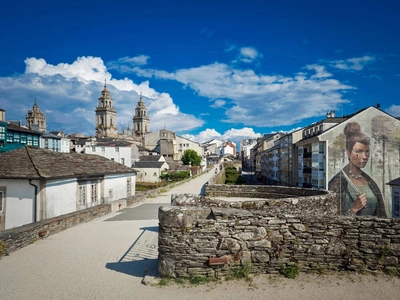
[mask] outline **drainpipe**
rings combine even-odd
[[[35,188],[34,203],[34,222],[37,222],[37,191],[38,189],[37,185],[36,185],[32,183],[32,179],[29,179],[29,185],[33,186]]]

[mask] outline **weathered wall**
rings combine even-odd
[[[317,190],[307,189],[295,187],[275,186],[265,185],[233,185],[217,184],[209,183],[206,187],[206,195],[212,197],[231,197],[254,198],[268,198],[272,199],[285,198],[297,196],[305,196],[322,195],[330,193],[324,190]]]
[[[270,273],[279,273],[289,265],[298,265],[302,271],[341,270],[372,271],[377,270],[398,271],[400,254],[400,220],[359,217],[350,217],[307,215],[271,214],[266,211],[251,211],[228,208],[182,207],[159,207],[159,270],[162,276],[185,277],[195,274],[216,276],[216,271],[223,275],[229,274],[229,264],[242,264],[251,263],[253,272]],[[210,257],[226,257],[229,263],[218,267],[209,265]]]
[[[186,206],[209,207],[230,208],[252,210],[250,211],[257,210],[267,212],[270,214],[280,214],[283,212],[290,212],[290,214],[319,215],[335,215],[339,212],[336,206],[339,200],[336,193],[322,193],[321,195],[297,197],[274,199],[265,199],[251,200],[244,198],[233,201],[226,201],[213,198],[200,196],[195,194],[171,194],[171,204],[175,206]]]

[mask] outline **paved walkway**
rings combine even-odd
[[[158,239],[158,207],[170,204],[171,194],[192,193],[199,194],[204,191],[204,185],[214,174],[209,172],[194,179],[185,184],[180,185],[156,197],[147,199],[144,203],[140,203],[84,224],[74,227],[28,246],[5,257],[0,260],[0,299],[141,299],[137,295],[138,291],[147,292],[146,287],[141,282],[144,274],[157,275]]]

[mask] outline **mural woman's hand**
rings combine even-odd
[[[366,206],[367,200],[366,194],[363,193],[358,196],[352,204],[350,208],[353,213],[355,214],[360,210]]]

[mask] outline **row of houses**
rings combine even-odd
[[[81,210],[101,204],[128,198],[135,195],[136,177],[137,170],[100,156],[73,152],[69,153],[62,153],[27,145],[20,148],[0,154],[0,230],[12,228]]]
[[[368,161],[361,171],[372,179],[379,189],[383,199],[387,216],[400,217],[400,199],[396,184],[400,174],[400,120],[382,111],[379,105],[377,107],[371,106],[349,116],[336,117],[334,111],[329,112],[325,119],[290,133],[283,133],[267,134],[255,140],[246,140],[241,143],[241,155],[243,166],[253,171],[258,179],[267,184],[271,184],[318,189],[333,189],[333,183],[335,175],[342,175],[348,166],[351,159],[347,141],[350,139],[347,125],[351,123],[358,131],[358,136],[365,136],[368,143],[368,153],[364,161]]]

